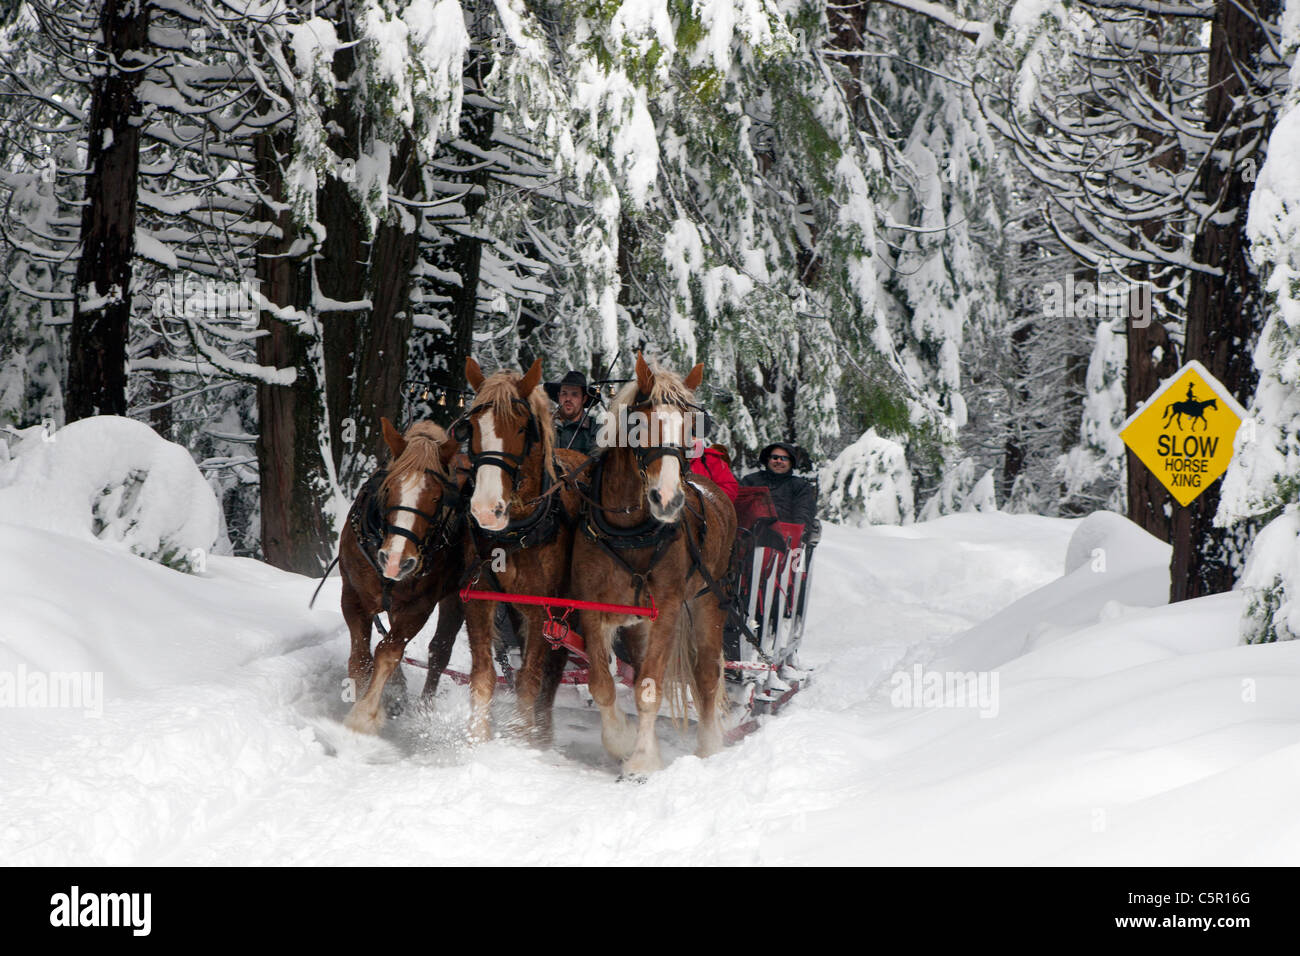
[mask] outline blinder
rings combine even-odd
[[[403,537],[414,543],[416,550],[417,564],[411,576],[418,576],[423,569],[430,551],[439,544],[447,548],[454,547],[452,537],[464,503],[460,490],[453,481],[431,469],[425,469],[426,474],[438,480],[443,489],[438,513],[433,515],[414,507],[399,505],[391,505],[382,511],[383,528],[377,547],[389,534]],[[423,538],[418,537],[410,530],[390,523],[389,514],[402,511],[412,513],[425,520],[428,526]]]
[[[526,417],[525,424],[521,430],[524,437],[524,447],[521,455],[500,451],[487,450],[469,453],[472,471],[476,475],[481,466],[490,465],[499,467],[510,479],[513,484],[517,484],[519,472],[534,446],[542,441],[541,427],[528,402],[516,396],[512,396],[512,403],[522,406]],[[472,440],[472,417],[484,410],[485,406],[473,406],[451,426],[450,434],[458,442],[464,444]]]
[[[672,456],[678,459],[683,475],[689,468],[686,458],[686,448],[680,443],[662,443],[651,446],[628,446],[638,464],[639,470],[644,481],[648,469],[653,463],[663,457]],[[644,412],[652,408],[651,395],[638,389],[632,404],[628,407],[630,412]],[[703,407],[692,402],[674,402],[670,404],[686,412],[689,408],[703,413]]]

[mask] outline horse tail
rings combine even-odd
[[[689,605],[684,605],[679,614],[675,630],[673,648],[668,658],[664,674],[664,693],[669,715],[679,730],[686,727],[688,711],[688,692],[692,699],[698,699],[699,690],[695,675],[696,649],[694,639],[693,616]]]
[[[674,646],[665,668],[665,685],[664,692],[670,718],[679,729],[685,729],[688,715],[688,698],[697,702],[702,698],[697,678],[698,647],[694,638],[694,617],[689,604],[683,607],[678,619],[674,640]],[[719,715],[726,714],[730,701],[727,694],[723,660],[720,655],[718,662],[719,678],[715,686],[714,695],[715,712]]]
[[[1167,419],[1174,408],[1174,404],[1167,404],[1162,420]]]

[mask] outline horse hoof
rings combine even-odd
[[[359,734],[376,735],[382,722],[382,711],[371,715],[363,714],[354,708],[347,716],[344,721],[345,727]]]
[[[649,779],[648,773],[632,772],[623,772],[617,777],[617,782],[622,783],[645,784]]]
[[[636,737],[634,730],[625,732],[602,733],[602,743],[606,751],[616,759],[623,760],[630,758],[635,748]]]

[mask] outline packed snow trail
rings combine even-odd
[[[465,744],[466,690],[445,682],[432,715],[412,706],[371,739],[341,729],[347,638],[338,612],[338,579],[328,582],[313,612],[305,608],[315,582],[244,559],[210,558],[203,575],[180,574],[101,543],[0,524],[0,672],[103,671],[102,716],[33,707],[0,708],[0,859],[12,864],[426,864],[515,863],[658,864],[1133,862],[1293,863],[1300,858],[1300,827],[1286,812],[1300,791],[1300,645],[1236,646],[1237,594],[1164,608],[1163,547],[1113,515],[1080,522],[993,513],[954,516],[903,528],[828,528],[817,556],[803,660],[815,668],[813,684],[755,734],[705,762],[690,755],[694,740],[659,722],[669,767],[641,786],[616,783],[617,764],[600,749],[597,715],[566,694],[553,750],[540,751],[505,738],[472,748]],[[895,707],[896,676],[944,667],[997,674],[996,716],[982,717],[975,707]],[[424,672],[407,667],[411,703],[417,699]],[[1070,573],[1062,577],[1068,542],[1077,531]],[[508,717],[512,701],[502,693],[497,717]],[[468,663],[462,637],[452,665]],[[422,657],[424,634],[409,650]]]

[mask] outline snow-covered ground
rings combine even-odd
[[[184,574],[134,556],[119,545],[0,523],[0,673],[102,672],[102,698],[59,710],[11,698],[0,710],[0,860],[14,864],[693,863],[1293,863],[1300,859],[1300,826],[1289,809],[1300,795],[1300,644],[1237,646],[1238,595],[1224,595],[1164,608],[1166,549],[1114,515],[1071,521],[994,513],[951,516],[903,528],[828,528],[817,561],[804,661],[816,667],[813,684],[751,737],[705,762],[662,720],[668,767],[642,786],[616,782],[617,765],[600,750],[595,712],[565,707],[550,752],[503,738],[473,749],[463,742],[467,692],[446,683],[432,715],[410,708],[373,740],[340,729],[346,638],[338,612],[338,579],[328,581],[314,612],[306,606],[315,582],[244,559],[209,557],[201,574]],[[983,681],[975,707],[904,706],[909,688],[921,704],[959,701],[926,696],[930,675],[961,672]],[[407,668],[413,698],[424,674]]]

